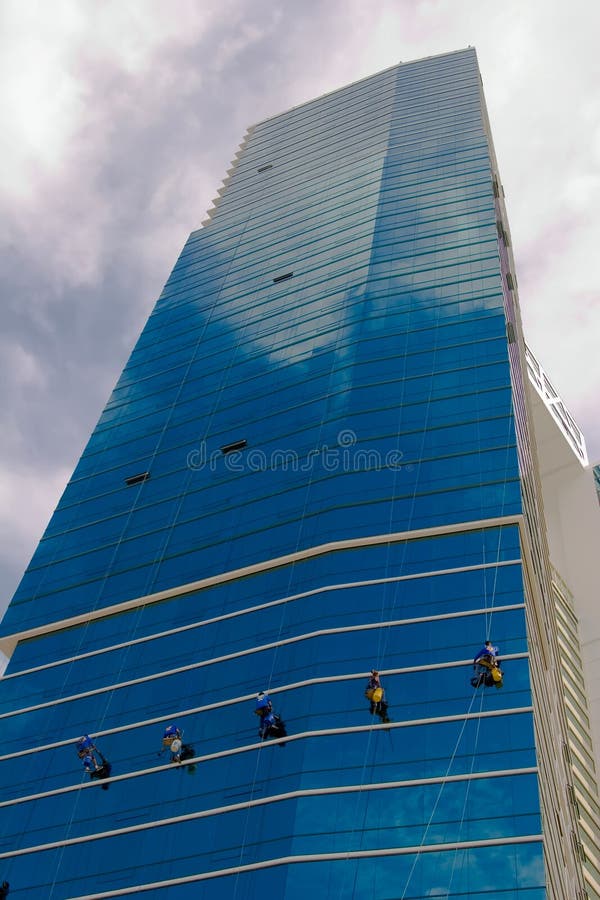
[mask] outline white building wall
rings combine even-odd
[[[574,597],[575,609],[578,620],[597,772],[600,772],[600,508],[596,493],[592,467],[582,465],[581,456],[574,450],[572,437],[566,435],[549,408],[548,397],[542,397],[536,384],[532,381],[530,388],[533,422],[538,454],[548,543],[551,561]]]

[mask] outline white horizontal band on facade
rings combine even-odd
[[[37,666],[22,670],[0,677],[0,682],[89,658],[155,640],[214,624],[313,596],[326,592],[394,583],[460,573],[518,565],[522,563],[521,557],[515,559],[428,571],[406,575],[385,577],[345,583],[337,583],[323,586],[274,600],[178,627],[165,630],[83,653],[63,658]]]
[[[77,895],[66,900],[105,900],[109,898],[156,890],[218,878],[271,868],[275,866],[299,864],[303,863],[386,857],[436,852],[447,852],[501,846],[536,843],[543,843],[543,834],[532,834],[527,835],[466,841],[460,842],[416,845],[408,847],[399,847],[291,856],[275,858],[259,862],[222,869],[125,888],[119,888],[94,894]]]
[[[54,632],[186,594],[299,562],[339,551],[410,541],[465,532],[477,531],[505,526],[516,526],[526,534],[522,513],[419,529],[381,534],[330,542],[301,550],[239,568],[119,603],[97,608],[75,615],[0,637],[0,651],[10,658],[17,643],[23,640]]]
[[[281,738],[271,739],[265,742],[261,741],[194,757],[185,761],[184,765],[193,765],[233,756],[257,750],[266,750],[279,745],[315,737],[325,737],[344,734],[359,734],[375,730],[382,731],[471,720],[532,713],[533,706],[527,706],[507,709],[455,714],[448,716],[406,720],[381,724],[374,724],[355,726],[349,726],[301,732]],[[0,803],[0,808],[82,790],[98,788],[98,781],[91,781],[10,799]],[[174,769],[174,763],[168,763],[103,779],[103,785],[113,783]]]
[[[428,622],[480,615],[496,614],[524,607],[522,603],[491,607],[485,607],[474,610],[468,610],[447,614],[439,614],[411,619],[384,620],[377,622],[317,630],[274,641],[182,666],[159,671],[151,674],[78,693],[22,708],[0,713],[0,720],[64,704],[94,696],[180,674],[274,649],[323,637],[384,628],[399,627]]]
[[[366,792],[458,782],[535,774],[539,771],[536,766],[517,769],[495,770],[487,772],[463,773],[451,776],[443,776],[385,782],[303,789],[282,793],[165,818],[62,840],[50,842],[0,854],[0,859],[15,857],[79,844],[172,825],[225,814],[291,800],[312,797]]]
[[[256,700],[256,692],[222,700],[216,702],[165,714],[93,733],[96,738],[128,731],[155,724],[163,724],[168,721],[244,702]],[[365,672],[316,677],[286,684],[269,690],[270,695],[284,694],[294,690],[315,685],[363,679],[367,677]],[[416,666],[379,670],[382,677],[441,669],[460,668],[472,665],[472,659],[427,664]],[[0,756],[0,762],[10,759],[74,744],[80,735],[79,731],[76,736],[59,741],[24,749]],[[529,657],[528,651],[519,653],[503,655],[502,660],[525,659]]]

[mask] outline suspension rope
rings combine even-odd
[[[440,310],[437,305],[434,329],[435,337],[424,422],[422,427],[421,442],[417,462],[417,470],[411,498],[406,528],[409,532],[412,528],[420,475],[419,462],[422,458],[426,437],[432,399],[436,357],[438,346],[438,338]],[[405,350],[403,356],[403,366],[401,378],[401,392],[398,404],[399,426],[404,406],[407,380],[406,374],[409,354],[408,349],[408,329],[405,333]],[[390,633],[390,627],[379,629],[376,653],[377,668],[379,669],[385,660]],[[393,532],[395,500],[399,475],[402,469],[394,468],[392,480],[389,508],[388,531]],[[397,591],[392,592],[391,608],[386,611],[388,585],[387,580],[382,590],[381,617],[382,621],[387,611],[388,621],[392,620],[395,612]],[[392,545],[388,543],[386,550],[384,572],[387,579],[391,563]],[[400,556],[399,570],[403,572],[409,542],[405,540]],[[370,733],[364,756],[361,782],[362,785],[366,772],[366,762],[370,747]],[[358,872],[358,866],[356,864],[351,897],[355,896]],[[368,797],[365,803],[364,820],[365,822],[368,810]],[[357,806],[361,799],[360,792],[357,798]],[[360,839],[364,832],[364,821]],[[355,830],[353,826],[351,837]]]
[[[190,357],[183,373],[159,434],[147,467],[150,472],[158,455],[180,397],[220,298],[226,278],[225,276],[204,321],[200,334],[196,340]],[[125,537],[134,512],[142,495],[143,484],[140,484],[135,493],[117,542],[114,548],[97,591],[92,611],[97,609],[111,573],[112,568]],[[165,556],[171,534],[188,487],[192,471],[189,471],[177,499],[178,503],[175,510],[159,557],[147,576],[143,596],[147,595],[155,581]],[[106,697],[101,718],[95,731],[102,731],[109,711],[116,687]],[[128,636],[134,639],[147,604],[143,604],[138,609]],[[70,832],[81,792],[77,792],[66,832],[67,837]],[[78,653],[86,639],[91,620],[88,619],[82,629],[77,649]],[[116,681],[118,681],[125,666],[130,650],[129,644],[122,655]],[[238,248],[247,227],[249,218],[247,218],[234,251],[231,255],[229,273]],[[220,390],[209,420],[211,422],[225,383],[229,367],[221,379]],[[63,851],[61,851],[54,873],[50,897],[54,889],[62,861]],[[63,693],[75,660],[66,669],[59,694]]]
[[[494,577],[492,589],[491,603],[488,619],[487,590],[484,586],[486,634],[490,635],[493,614],[495,603],[500,557],[502,534],[503,529],[499,528],[496,555],[496,563],[494,567]],[[445,782],[441,784],[435,803],[411,868],[400,900],[404,900],[407,891],[419,858],[420,853],[425,841],[442,794]],[[467,723],[465,718],[453,753],[445,777],[449,774]],[[478,717],[477,724],[475,746],[472,756],[471,765],[471,771],[473,771],[475,756],[479,738],[481,719]],[[506,488],[506,475],[508,464],[508,440],[507,443],[505,460],[502,508],[504,507],[504,499]],[[459,829],[459,834],[462,829],[468,796],[467,789]],[[485,565],[485,531],[482,535],[483,562]],[[480,714],[483,708],[484,696],[484,691],[482,690],[480,701]],[[471,711],[476,694],[475,690],[467,712]],[[487,577],[488,569],[484,566],[482,570],[485,583]],[[450,882],[452,881],[456,859],[455,855],[452,868]]]
[[[193,366],[196,362],[205,334],[211,323],[227,278],[232,268],[238,250],[248,225],[249,217],[247,217],[231,255],[228,268],[206,316],[200,333],[195,342],[159,435],[156,441],[149,465],[150,470],[158,454],[176,408]],[[158,576],[175,526],[192,477],[192,470],[188,467],[183,483],[175,499],[175,506],[171,513],[169,525],[164,530],[161,550],[146,578],[143,596],[149,595]],[[244,324],[228,366],[222,373],[217,396],[213,403],[211,413],[205,418],[204,441],[207,438],[235,356],[239,348],[246,325]],[[117,678],[117,682],[124,668],[134,639],[146,608],[146,604],[142,604],[138,609],[129,633],[129,642],[122,655]],[[114,689],[108,696],[105,702],[99,730],[103,728],[114,694]],[[120,544],[124,537],[133,509],[133,507],[121,535]],[[111,561],[103,585],[109,576]]]
[[[310,491],[313,483],[315,466],[311,465],[307,478],[304,482],[304,500],[295,543],[294,554],[299,550]],[[272,655],[271,666],[266,687],[267,693],[271,690],[279,648],[279,644],[286,617],[288,603],[282,603],[277,636],[277,642]],[[331,395],[335,369],[344,326],[341,322],[336,329],[336,334],[331,364],[328,377],[327,398]],[[250,818],[250,807],[246,813],[238,863],[241,866],[246,845],[248,829]],[[326,414],[325,398],[323,398],[321,419],[316,437],[316,449],[322,450],[322,437]],[[250,797],[253,800],[261,757],[261,747],[257,752]],[[290,566],[285,594],[289,594],[292,586],[297,562],[293,560]],[[239,874],[237,874],[234,885],[233,900],[236,900],[239,880]]]
[[[433,326],[433,347],[429,377],[429,385],[424,420],[422,427],[420,448],[416,463],[416,475],[411,495],[406,531],[412,530],[416,500],[421,474],[421,465],[428,428],[432,400],[439,339],[440,313],[440,307],[438,303],[435,310],[435,318]],[[401,386],[398,426],[399,427],[404,405],[407,379],[406,375],[408,356],[408,331],[406,331],[405,348]],[[399,475],[402,469],[394,468],[391,498],[390,496],[388,532],[393,533],[393,524],[396,492]],[[378,662],[385,659],[389,637],[389,629],[385,629],[383,635],[383,645],[378,641]],[[405,541],[400,555],[399,570],[404,571],[409,542]],[[392,604],[389,613],[390,620],[394,617],[397,594],[397,589],[392,592]],[[388,544],[386,550],[386,559],[385,572],[388,573],[392,551],[392,545]],[[387,584],[383,590],[382,605],[382,619],[384,607],[384,599],[387,588]],[[416,233],[416,222],[414,228]]]
[[[193,367],[196,362],[207,330],[212,323],[214,313],[219,303],[224,286],[232,267],[249,222],[249,217],[247,217],[236,244],[231,253],[229,265],[207,315],[200,333],[194,344],[186,366],[178,385],[166,419],[156,442],[150,462],[150,468],[158,455],[175,410]],[[175,498],[175,503],[170,515],[170,522],[163,532],[162,546],[160,552],[147,576],[143,596],[150,594],[158,576],[167,551],[169,542],[178,519],[182,504],[187,494],[193,471],[189,466],[183,484]],[[241,343],[246,324],[240,332],[234,351],[230,356],[229,365],[222,371],[217,393],[208,416],[204,417],[204,440],[206,441],[230,372]],[[145,604],[140,607],[130,637],[134,636],[146,606]],[[129,648],[128,647],[121,663],[121,670],[124,665]]]
[[[439,303],[435,310],[435,318],[433,331],[434,343],[431,359],[431,369],[429,375],[429,384],[424,421],[422,426],[420,448],[417,460],[417,470],[410,501],[406,530],[410,531],[412,527],[421,472],[420,462],[423,457],[432,400],[439,338],[440,308]],[[408,349],[408,328],[405,332],[405,344],[401,382],[401,391],[398,406],[398,429],[402,417],[406,392],[407,377]],[[379,630],[376,653],[377,669],[381,668],[386,657],[390,631],[389,627]],[[399,474],[402,470],[395,467],[393,473],[389,507],[388,532],[393,533],[393,525],[396,493]],[[386,580],[391,566],[392,545],[387,543],[384,569]],[[400,555],[399,570],[404,570],[409,541],[405,541]],[[381,614],[382,621],[386,610],[388,585],[387,581],[382,591]],[[392,593],[392,602],[388,614],[389,622],[393,620],[396,606],[397,590]],[[365,751],[361,783],[365,776],[367,755],[370,749],[370,734]],[[352,895],[354,899],[357,881],[358,864],[355,868]],[[365,821],[368,809],[368,798],[366,800],[364,817]],[[357,807],[361,798],[359,793],[357,797]],[[416,222],[413,227],[416,233]],[[355,830],[353,826],[351,838]]]
[[[503,529],[499,527],[498,532],[498,539],[496,551],[496,563],[494,571],[494,575],[492,591],[492,601],[489,616],[489,621],[486,614],[486,640],[491,640],[492,620],[495,602],[497,581],[498,577]],[[506,442],[504,466],[504,474],[501,507],[504,511],[507,483],[507,476],[509,460],[510,446],[509,440],[513,425],[513,418],[510,414],[508,417],[508,432],[506,438]],[[487,572],[484,570],[484,581],[487,581]]]
[[[436,310],[435,331],[436,338],[434,345],[430,379],[430,386],[423,427],[419,460],[423,455],[432,399],[436,357],[439,344],[437,337],[439,333],[439,305]],[[484,603],[486,611],[486,635],[490,633],[496,593],[502,535],[502,529],[499,528],[491,606],[488,619],[487,574],[487,569],[483,568],[484,590]],[[412,525],[421,470],[419,467],[412,494],[407,527],[409,531]],[[445,782],[442,782],[435,804],[421,842],[421,848],[424,843],[439,802]],[[504,510],[509,452],[509,442],[507,436],[506,447],[502,504]],[[446,775],[450,773],[466,724],[465,720],[449,763]],[[383,643],[378,641],[378,658],[385,658],[386,649],[389,636],[388,628]],[[419,852],[417,852],[402,895],[403,900],[407,890],[419,857]],[[404,567],[408,542],[405,542],[402,554],[401,571]],[[394,502],[393,497],[390,506],[390,531],[392,531]],[[484,530],[482,534],[482,545],[483,561],[485,564],[485,547],[486,539]],[[352,897],[354,897],[358,870],[356,866]],[[396,602],[395,595],[389,617],[393,618]],[[386,564],[386,575],[391,549],[388,545]],[[475,698],[475,691],[469,705],[469,713],[473,705]],[[382,599],[382,618],[386,600]],[[475,750],[472,759],[472,767],[474,766],[475,756]],[[479,417],[477,417],[477,429],[479,435]],[[394,472],[394,484],[399,473]],[[478,723],[476,742],[479,736],[479,721]],[[466,797],[463,809],[463,820],[466,806]],[[403,371],[403,390],[406,379]],[[407,356],[405,352],[404,358],[405,370]],[[482,709],[484,695],[482,691],[481,704]],[[509,418],[509,430],[512,425]],[[365,805],[365,821],[367,812]]]
[[[425,842],[445,786],[453,764],[469,718],[465,717],[461,726],[457,740],[440,787],[428,821],[424,830],[422,838],[416,853],[403,891],[400,900],[404,900],[411,880]],[[474,690],[466,715],[470,714],[476,697],[476,693]]]
[[[460,843],[461,836],[468,803],[477,752],[481,727],[481,716],[483,709],[483,705],[485,694],[482,690],[481,695],[475,734],[474,746],[471,757],[471,763],[469,771],[469,776],[466,782],[465,794],[459,824],[457,839],[457,843]],[[449,897],[452,886],[458,854],[458,847],[454,851],[447,895]]]

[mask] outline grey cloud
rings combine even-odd
[[[4,276],[3,345],[11,350],[0,355],[0,372],[6,396],[0,423],[5,438],[0,455],[0,478],[7,487],[0,522],[3,549],[0,553],[1,608],[7,602],[142,326],[189,232],[200,225],[247,126],[289,104],[289,83],[296,77],[294,102],[310,98],[310,91],[302,96],[298,68],[306,42],[318,29],[317,5],[309,3],[293,14],[294,29],[287,35],[282,12],[266,4],[250,12],[244,3],[227,5],[207,23],[182,19],[179,30],[158,41],[142,66],[126,66],[118,54],[111,56],[108,41],[85,43],[67,53],[69,73],[78,86],[79,120],[71,126],[60,165],[32,168],[29,194],[0,194],[0,211],[6,224],[0,259]],[[320,22],[333,28],[334,10],[321,16]]]

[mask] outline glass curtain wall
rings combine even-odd
[[[12,896],[39,900],[127,895],[132,887],[143,897],[212,898],[347,898],[501,897],[546,898],[518,515],[522,510],[492,172],[474,49],[392,68],[249,128],[207,224],[190,237],[130,357],[1,625],[0,635],[14,650],[0,692],[2,722],[0,876],[10,881]],[[472,688],[472,657],[488,636],[502,648],[504,688]],[[288,739],[259,741],[253,698],[266,689],[287,727]],[[106,783],[88,780],[73,748],[82,733],[89,733],[113,767]],[[192,763],[171,764],[161,751],[163,728],[176,721],[193,751]],[[389,713],[383,719],[363,694],[371,668],[380,671]]]

